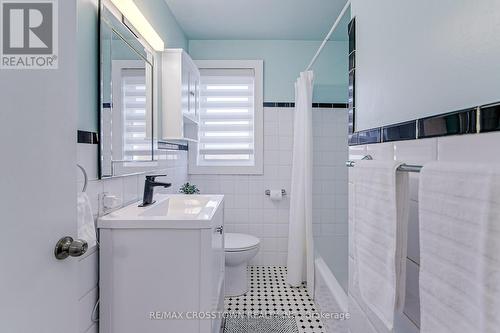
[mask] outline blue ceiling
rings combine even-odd
[[[347,0],[165,0],[185,33],[188,39],[214,40],[322,40],[328,32]],[[333,35],[332,40],[347,40],[347,34],[346,30],[350,17],[348,12]]]

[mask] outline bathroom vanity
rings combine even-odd
[[[100,218],[98,224],[100,235],[100,333],[172,332],[180,333],[211,332],[220,332],[222,319],[215,313],[223,311],[224,279],[223,195],[157,195],[155,203],[147,207],[138,207],[138,203],[126,207]]]

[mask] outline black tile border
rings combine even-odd
[[[358,133],[354,132],[354,133],[348,135],[348,145],[350,146],[354,146],[359,145],[358,137]]]
[[[295,103],[293,102],[264,102],[263,105],[263,107],[294,107],[295,105]]]
[[[312,107],[315,108],[347,108],[349,104],[345,103],[312,103]],[[262,107],[266,107],[270,108],[274,107],[279,108],[291,107],[295,107],[295,103],[293,102],[264,102]]]
[[[88,144],[97,144],[99,143],[98,139],[98,135],[96,132],[92,132],[88,131],[78,130],[77,133],[77,143]]]
[[[492,104],[481,107],[479,120],[480,124],[480,131],[483,133],[495,131],[500,131],[500,103],[495,103],[497,104]]]
[[[375,129],[371,129],[363,131],[356,132],[348,135],[348,146],[362,145],[380,143],[381,141],[381,128],[373,128]]]
[[[313,108],[347,108],[349,104],[345,103],[313,103]]]
[[[385,142],[401,141],[408,140],[413,140],[417,138],[417,121],[416,120],[393,125],[385,126],[382,127],[382,141]]]
[[[456,135],[462,135],[500,131],[500,102],[496,102],[479,106],[441,114],[401,123],[393,124],[356,132],[349,134],[348,141],[349,146],[372,144],[387,142],[410,140]],[[459,126],[454,130],[447,127],[438,132],[426,133],[426,123],[429,124],[437,120],[442,121],[448,119],[454,120]],[[99,144],[98,133],[89,131],[77,130],[77,142],[84,144]],[[158,149],[165,150],[188,150],[188,145],[160,141],[158,144]],[[347,109],[349,105],[342,103],[313,103],[312,108],[338,108]],[[296,103],[290,102],[264,102],[264,107],[294,107]]]
[[[358,144],[365,144],[380,143],[381,141],[382,132],[380,128],[377,128],[368,130],[362,131],[356,132],[357,136]]]
[[[427,138],[452,135],[459,135],[463,134],[476,133],[477,125],[476,127],[477,110],[476,108],[439,115],[418,119],[418,138]]]
[[[393,124],[355,132],[349,135],[348,140],[349,146],[372,144],[386,142],[390,142],[421,139],[457,135],[464,135],[500,131],[500,101],[441,114],[400,123]],[[378,140],[377,134],[380,130],[380,140]]]
[[[77,133],[77,143],[82,144],[99,144],[98,136],[97,132],[78,130]],[[158,141],[158,149],[163,150],[188,151],[188,145],[178,143],[174,143],[163,141]]]

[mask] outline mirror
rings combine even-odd
[[[152,170],[156,165],[154,158],[154,137],[153,92],[154,54],[149,48],[127,24],[126,20],[113,8],[102,5],[100,15],[100,75],[101,79],[100,94],[100,174],[101,178],[119,176]]]

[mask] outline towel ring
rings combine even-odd
[[[88,178],[86,170],[79,164],[77,164],[77,167],[82,171],[84,178],[84,183],[82,191],[83,192],[81,193],[86,192],[88,182]]]

